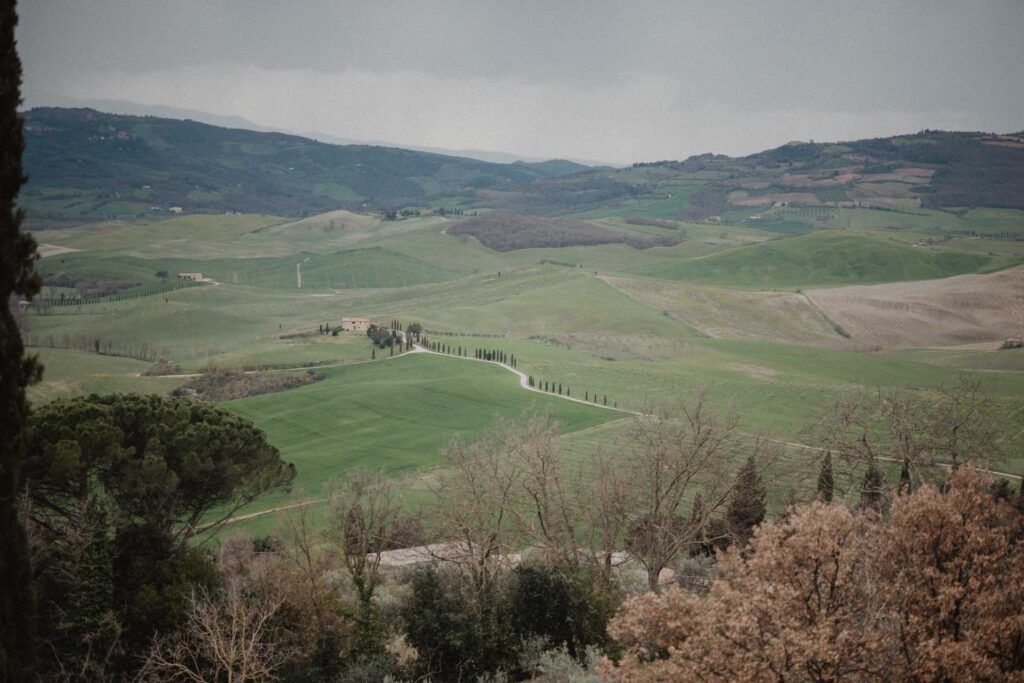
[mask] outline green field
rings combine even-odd
[[[639,270],[638,274],[672,280],[748,289],[793,289],[931,279],[996,268],[1009,262],[980,255],[917,248],[865,234],[840,231],[819,231],[800,236],[774,240],[754,246],[745,246],[697,259],[668,262]]]
[[[569,432],[600,424],[622,416],[609,411],[522,391],[515,375],[486,364],[424,354],[415,354],[389,360],[324,370],[325,380],[293,390],[228,402],[225,406],[259,424],[288,461],[294,462],[298,471],[295,488],[317,497],[324,483],[350,469],[383,470],[395,476],[441,463],[440,448],[454,437],[472,438],[481,434],[497,415],[516,418],[528,411],[548,412]],[[286,499],[282,494],[263,498],[257,506],[271,507]]]
[[[131,353],[144,348],[192,373],[209,364],[257,369],[317,366],[327,379],[301,388],[234,401],[227,406],[254,421],[299,469],[294,492],[268,495],[245,513],[320,495],[326,482],[353,467],[384,468],[423,500],[422,473],[440,464],[440,447],[453,436],[478,436],[496,416],[515,417],[530,407],[549,411],[564,424],[566,451],[582,464],[598,450],[614,452],[623,415],[525,391],[510,372],[466,360],[419,355],[389,360],[381,349],[372,363],[370,342],[363,333],[317,334],[318,327],[351,316],[422,323],[429,339],[467,348],[499,349],[516,356],[520,370],[589,399],[628,409],[686,399],[703,386],[717,409],[737,411],[747,429],[799,441],[829,403],[857,392],[901,387],[926,398],[965,371],[978,378],[1016,424],[1024,386],[1020,353],[972,349],[868,351],[844,337],[800,295],[761,292],[938,278],[963,273],[991,271],[1021,262],[1021,243],[959,238],[924,247],[914,243],[935,234],[931,224],[1008,231],[1024,226],[1020,212],[984,210],[956,214],[918,209],[913,212],[785,207],[773,213],[773,221],[799,223],[812,231],[782,238],[734,215],[721,224],[677,221],[671,226],[629,223],[628,217],[659,215],[657,207],[636,205],[611,210],[591,220],[609,230],[679,237],[679,245],[640,250],[622,244],[495,252],[471,238],[447,234],[452,219],[435,216],[389,221],[341,210],[294,221],[273,216],[186,216],[165,221],[107,222],[37,232],[39,241],[78,250],[41,259],[42,273],[159,288],[156,271],[200,271],[219,284],[30,313],[28,338],[46,366],[44,381],[30,390],[33,402],[97,391],[169,391],[185,379],[139,377],[150,365],[138,360],[44,347],[108,342]],[[807,462],[794,456],[769,486],[779,496],[806,485]],[[631,169],[622,173],[622,182],[660,182],[659,169]],[[270,531],[273,515],[245,522],[248,531]],[[1024,458],[1015,456],[1004,468],[1024,473]],[[298,288],[296,265],[301,263],[303,286]],[[71,296],[72,287],[47,288]]]

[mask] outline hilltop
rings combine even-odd
[[[818,226],[830,216],[813,214],[819,208],[868,207],[911,217],[924,208],[958,212],[977,207],[1024,209],[1024,134],[925,131],[910,135],[835,143],[797,142],[741,158],[707,154],[680,161],[641,162],[629,168],[589,167],[567,161],[498,163],[391,147],[329,144],[294,135],[220,127],[188,120],[108,114],[89,109],[37,108],[25,113],[26,166],[30,179],[21,201],[35,219],[86,219],[158,215],[178,206],[188,213],[258,212],[289,216],[310,215],[335,209],[394,210],[409,206],[487,208],[551,216],[637,215],[663,218],[756,221],[761,228],[777,232],[799,232]]]
[[[338,208],[393,208],[481,188],[512,187],[589,168],[568,161],[500,164],[453,156],[369,145],[333,145],[293,135],[220,127],[192,121],[156,117],[107,114],[90,109],[36,108],[25,113],[25,165],[31,178],[22,200],[37,218],[61,218],[135,216],[180,207],[187,212],[264,212],[282,215],[307,215]]]

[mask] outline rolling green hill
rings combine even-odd
[[[98,277],[116,281],[141,282],[154,281],[156,272],[199,272],[220,282],[244,284],[271,289],[298,289],[298,274],[301,266],[302,288],[313,289],[383,287],[398,287],[451,280],[465,273],[439,267],[408,255],[376,247],[371,247],[324,254],[302,253],[287,256],[240,259],[175,259],[161,258],[149,259],[117,255],[100,256],[86,252],[66,254],[59,260],[52,259],[41,263],[40,271],[46,274],[64,273],[70,276]]]
[[[20,199],[33,220],[165,215],[172,206],[188,212],[261,212],[287,216],[308,215],[336,209],[399,209],[405,206],[494,208],[521,213],[598,217],[614,215],[697,219],[728,214],[738,220],[779,206],[875,208],[903,215],[926,208],[961,210],[982,207],[1024,210],[1024,151],[1014,137],[965,132],[924,131],[913,135],[835,143],[793,143],[742,158],[706,154],[679,161],[639,163],[630,168],[589,168],[567,161],[501,164],[411,150],[363,145],[332,145],[293,135],[224,128],[186,120],[106,114],[89,109],[37,108],[25,113],[25,165],[31,179]],[[780,223],[781,232],[801,232],[801,220]]]
[[[993,263],[993,259],[984,255],[935,251],[861,233],[823,230],[798,236],[772,240],[756,245],[740,247],[696,259],[667,261],[639,270],[640,275],[684,282],[750,289],[802,288],[931,279],[978,271]]]
[[[453,437],[478,437],[498,415],[513,418],[532,408],[549,412],[568,432],[622,418],[620,414],[521,390],[514,375],[485,364],[425,354],[414,354],[391,360],[324,370],[325,380],[290,391],[227,402],[226,407],[250,419],[267,432],[269,438],[297,468],[295,487],[310,495],[319,495],[322,484],[350,469],[382,470],[395,474],[440,464],[439,450]],[[259,507],[271,507],[280,496],[265,496],[259,501]]]
[[[177,206],[189,212],[267,212],[282,215],[305,215],[338,208],[397,207],[436,195],[445,196],[476,188],[502,188],[585,168],[568,162],[549,164],[496,164],[471,159],[392,148],[361,145],[331,145],[296,136],[217,127],[186,120],[106,114],[88,109],[36,108],[25,113],[25,166],[31,179],[21,201],[37,217],[63,218],[133,216]]]

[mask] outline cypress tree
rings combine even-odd
[[[587,391],[585,391],[585,401],[589,400],[589,392]]]
[[[873,459],[869,461],[868,466],[862,485],[861,494],[859,504],[862,509],[880,512],[883,506],[884,496],[883,498],[884,478]]]
[[[726,519],[737,542],[744,545],[753,533],[754,528],[764,520],[766,509],[766,493],[753,458],[749,457],[738,471],[729,506],[726,512]]]
[[[912,482],[909,471],[909,465],[905,460],[902,464],[901,469],[898,490],[898,495],[909,495],[912,491]]]
[[[16,110],[20,103],[21,65],[16,49],[14,32],[17,21],[15,4],[12,0],[0,6],[0,588],[0,680],[32,680],[35,667],[35,611],[29,553],[25,533],[17,514],[17,502],[20,464],[23,458],[21,433],[28,416],[25,388],[41,376],[41,368],[34,358],[26,358],[20,332],[8,304],[13,295],[33,296],[40,290],[40,280],[33,267],[37,245],[31,236],[21,231],[23,213],[15,207],[16,196],[25,180],[21,160],[24,144],[22,121]]]
[[[817,485],[816,496],[818,500],[827,503],[832,503],[834,492],[834,479],[832,461],[830,452],[827,451],[821,465]]]
[[[375,360],[376,356],[375,351],[376,351],[376,347],[375,345],[371,347],[371,360]]]

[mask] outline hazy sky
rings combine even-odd
[[[799,0],[659,2],[485,2],[329,2],[325,0],[21,0],[18,38],[24,66],[27,105],[44,104],[55,95],[85,99],[118,99],[240,116],[262,125],[362,139],[457,149],[501,150],[529,156],[582,158],[616,162],[681,158],[702,152],[748,153],[794,140],[849,139],[934,128],[1012,131],[1024,129],[1024,1]]]

